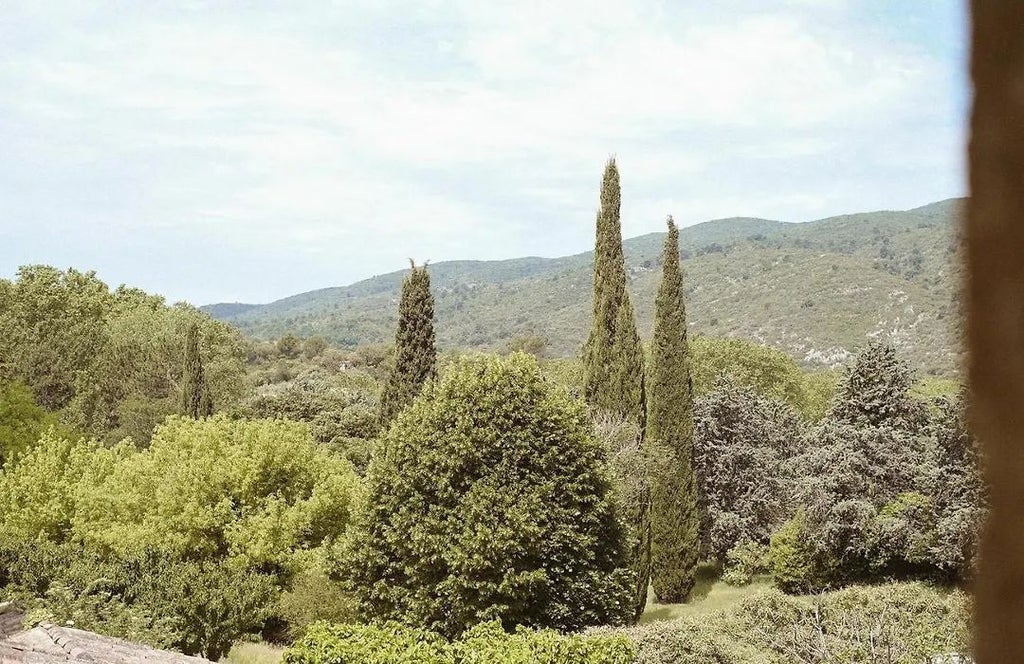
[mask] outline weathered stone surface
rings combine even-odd
[[[209,660],[156,649],[122,640],[72,628],[49,625],[41,625],[32,629],[12,634],[0,642],[0,664],[50,664],[58,662],[118,664],[130,664],[138,662],[157,664],[210,664]]]

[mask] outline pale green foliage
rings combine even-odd
[[[805,386],[804,375],[798,364],[783,351],[768,346],[737,338],[721,338],[697,335],[689,340],[690,362],[694,395],[699,397],[712,392],[723,378],[729,378],[733,383],[750,387],[763,396],[782,401],[801,412],[805,412],[810,405],[810,397]]]
[[[0,381],[0,469],[15,457],[31,448],[39,439],[45,430],[56,425],[56,419],[36,404],[30,390],[18,382]]]
[[[284,652],[282,647],[263,642],[241,642],[235,644],[222,662],[229,664],[281,664]]]
[[[0,474],[0,539],[15,541],[30,541],[40,537],[56,542],[64,541],[72,537],[71,527],[76,515],[79,501],[90,482],[95,482],[110,470],[117,460],[131,452],[122,445],[108,450],[94,442],[83,439],[71,442],[51,429],[14,464],[5,467]]]
[[[633,649],[628,639],[619,635],[599,636],[564,635],[554,631],[519,629],[512,633],[505,632],[497,621],[480,623],[462,635],[458,640],[449,642],[432,633],[391,623],[370,626],[316,624],[302,639],[286,652],[284,660],[287,664],[345,664],[351,662],[367,664],[630,664],[633,660]]]
[[[345,532],[353,504],[359,499],[360,485],[350,464],[312,442],[306,425],[280,420],[236,421],[220,415],[202,421],[173,416],[159,427],[149,448],[139,450],[128,441],[109,449],[89,440],[69,441],[51,431],[0,474],[0,580],[62,620],[72,619],[106,633],[136,637],[160,645],[165,638],[187,651],[221,655],[239,635],[260,630],[274,611],[294,629],[318,617],[349,618],[351,611],[331,611],[325,599],[346,603],[336,584],[326,581],[324,571],[327,552]],[[316,611],[309,611],[312,580],[319,582]],[[280,606],[274,606],[281,587],[287,590]]]
[[[781,589],[788,592],[810,592],[820,590],[830,585],[836,564],[830,553],[819,548],[812,539],[806,516],[802,507],[791,520],[787,521],[772,537],[768,557],[774,582]]]
[[[766,545],[748,540],[743,540],[727,552],[722,580],[730,585],[743,586],[750,584],[755,576],[766,574],[769,570],[769,550]]]
[[[236,558],[248,565],[288,570],[299,552],[332,543],[343,533],[358,482],[349,463],[314,445],[305,426],[281,420],[237,421],[218,416],[202,421],[171,417],[157,430],[149,448],[128,456],[99,482],[83,490],[73,527],[84,542],[117,551],[150,547],[183,556],[202,558],[210,556]]]
[[[552,626],[564,629],[624,620],[633,612],[627,589],[631,576],[624,566],[624,536],[611,499],[604,451],[596,440],[584,408],[542,378],[534,358],[520,353],[508,356],[466,358],[445,372],[440,383],[429,383],[422,394],[398,416],[380,440],[368,473],[368,500],[352,534],[349,554],[338,566],[360,597],[367,617],[399,619],[453,636],[482,620],[499,619],[506,625]]]
[[[827,414],[835,395],[839,377],[838,372],[829,370],[821,370],[803,373],[803,381],[804,403],[802,412],[806,419],[813,421],[819,421]]]
[[[307,568],[302,570],[292,578],[289,588],[280,596],[276,610],[278,615],[288,626],[288,636],[298,638],[310,624],[320,621],[335,623],[351,622],[358,618],[356,601],[352,594],[345,591],[343,585],[329,578],[322,565],[311,563]]]

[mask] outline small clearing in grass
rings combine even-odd
[[[656,602],[653,591],[649,591],[648,602],[644,612],[639,621],[641,624],[658,621],[670,620],[685,616],[699,615],[714,612],[731,606],[748,596],[755,594],[772,586],[769,577],[755,577],[751,583],[745,586],[734,586],[721,581],[719,567],[709,564],[702,564],[698,567],[696,584],[687,602],[675,604],[662,604]]]

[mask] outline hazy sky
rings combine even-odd
[[[3,0],[0,17],[0,277],[11,277],[21,263],[45,263],[94,269],[112,286],[124,282],[198,304],[220,301],[263,301],[403,268],[407,260],[565,255],[589,249],[603,163],[614,152],[622,172],[624,236],[662,230],[667,213],[684,225],[724,216],[757,216],[795,221],[872,209],[902,209],[964,194],[963,127],[967,105],[963,0],[621,1],[600,0],[257,2]]]

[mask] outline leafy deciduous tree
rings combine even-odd
[[[452,636],[479,622],[497,618],[505,625],[549,626],[567,630],[628,620],[633,613],[622,526],[614,510],[604,452],[581,405],[544,380],[533,357],[518,353],[505,357],[463,358],[440,382],[429,384],[380,439],[368,473],[368,499],[350,539],[349,553],[341,565],[369,617],[401,620]]]

